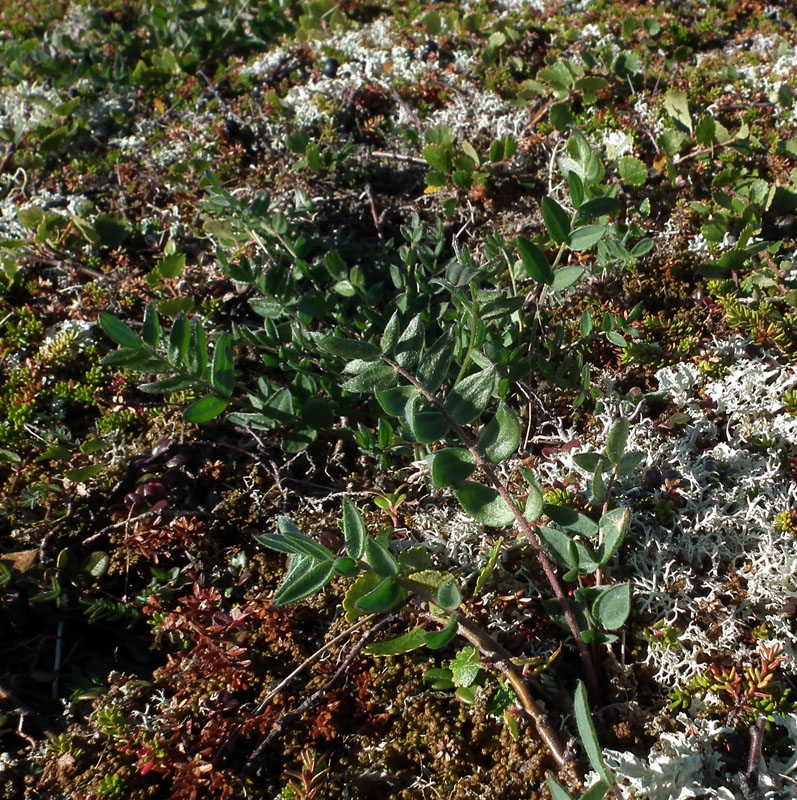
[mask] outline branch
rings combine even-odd
[[[382,359],[419,390],[423,397],[439,411],[460,440],[467,448],[492,485],[513,513],[516,522],[532,548],[560,606],[569,628],[575,640],[590,695],[596,700],[599,698],[599,687],[593,663],[588,650],[583,640],[576,620],[552,563],[542,548],[531,524],[527,521],[493,468],[483,457],[476,447],[476,443],[467,431],[455,421],[445,409],[440,401],[425,388],[418,380],[390,358],[382,355]]]

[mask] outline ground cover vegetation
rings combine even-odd
[[[314,0],[8,2],[0,16],[0,798],[198,798],[736,798],[793,796],[797,745],[795,686],[797,522],[797,110],[797,19],[791,5],[744,0],[423,3]]]

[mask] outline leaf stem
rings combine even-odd
[[[445,409],[440,401],[433,395],[413,376],[390,358],[382,355],[382,360],[388,364],[415,387],[427,401],[435,407],[444,417],[453,431],[469,451],[492,485],[512,512],[519,527],[534,551],[538,561],[561,608],[575,641],[590,694],[596,700],[599,696],[599,686],[594,666],[589,652],[582,638],[577,622],[552,563],[542,548],[532,526],[525,518],[506,487],[499,478],[493,466],[486,461],[478,450],[475,441],[465,429],[457,423]]]

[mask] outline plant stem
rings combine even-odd
[[[508,490],[498,477],[493,466],[486,461],[476,447],[475,441],[451,416],[442,405],[418,380],[390,358],[382,355],[382,359],[413,385],[429,403],[433,405],[444,417],[453,431],[472,454],[477,464],[485,474],[492,485],[512,512],[520,529],[530,544],[560,606],[576,644],[589,693],[596,701],[599,697],[599,687],[595,670],[590,654],[581,636],[578,624],[551,561],[543,550],[531,524],[524,517]]]
[[[459,633],[479,650],[483,657],[489,659],[500,672],[504,674],[515,692],[524,711],[532,719],[541,738],[558,764],[563,767],[567,762],[564,749],[557,734],[551,726],[544,712],[531,695],[526,681],[512,663],[510,653],[463,613],[457,610],[445,610],[447,614],[454,617],[458,624]],[[396,580],[400,585],[427,603],[430,607],[437,604],[433,596],[420,589],[412,581]]]

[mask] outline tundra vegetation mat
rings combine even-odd
[[[794,796],[797,758],[797,372],[797,97],[797,21],[792,3],[704,0],[673,2],[368,2],[364,0],[100,0],[96,3],[4,0],[0,19],[0,799],[451,798],[777,798]]]

